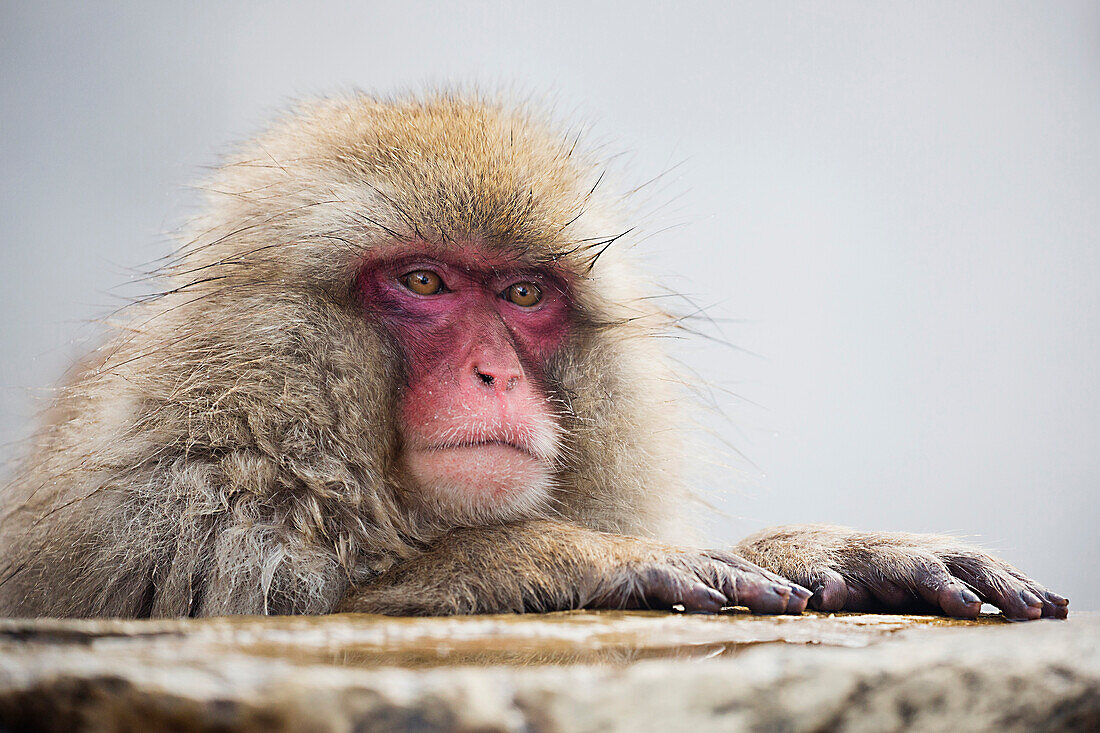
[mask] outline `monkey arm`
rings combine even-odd
[[[822,611],[848,610],[946,613],[951,616],[972,618],[978,615],[983,601],[999,607],[1008,619],[1022,620],[1043,617],[1066,618],[1069,601],[1038,584],[1012,566],[975,547],[946,536],[903,533],[868,533],[827,525],[792,525],[766,529],[743,540],[736,548],[741,555],[763,567],[814,590],[809,606]]]
[[[486,527],[466,528],[449,532],[422,554],[387,571],[369,582],[352,588],[336,610],[394,615],[450,615],[454,614],[543,612],[584,608],[667,608],[679,604],[689,611],[715,612],[724,606],[741,605],[759,613],[799,613],[804,610],[809,591],[729,553],[683,549],[638,538],[603,533],[553,521],[530,521]]]

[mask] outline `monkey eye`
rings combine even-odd
[[[515,304],[524,307],[531,307],[537,304],[541,300],[542,294],[540,289],[536,284],[529,282],[520,282],[509,286],[505,292],[504,297]]]
[[[401,282],[410,290],[415,293],[422,295],[432,295],[437,294],[443,291],[443,282],[440,276],[435,272],[428,270],[418,270],[407,274],[401,278]]]

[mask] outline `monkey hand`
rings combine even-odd
[[[365,584],[353,586],[336,611],[378,613],[393,615],[451,615],[458,614],[561,611],[580,608],[621,609],[671,608],[678,605],[690,612],[714,613],[727,606],[743,606],[756,613],[802,613],[810,596],[810,591],[730,553],[679,548],[638,538],[610,534],[550,521],[529,521],[497,526],[462,529],[450,532],[421,554],[393,568]]]
[[[976,618],[984,601],[999,608],[1007,619],[1067,618],[1068,600],[1052,592],[1008,564],[979,549],[946,536],[899,533],[866,533],[825,525],[794,525],[767,529],[744,540],[737,549],[746,558],[814,590],[809,607],[824,611],[932,612],[960,618]]]
[[[597,569],[597,573],[589,576],[588,600],[583,607],[628,609],[665,608],[680,605],[689,612],[716,612],[724,607],[741,606],[760,614],[799,614],[804,610],[811,593],[805,588],[766,570],[732,553],[671,547],[629,537],[613,537],[608,542],[613,545],[612,562]]]

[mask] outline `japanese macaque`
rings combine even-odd
[[[606,190],[602,163],[531,110],[455,93],[388,101],[362,96],[307,102],[234,155],[209,182],[207,208],[181,249],[162,269],[163,291],[128,308],[103,346],[73,371],[14,481],[3,491],[0,533],[0,614],[26,616],[204,616],[230,614],[317,614],[344,611],[397,614],[536,612],[581,608],[680,608],[701,613],[739,606],[756,613],[799,614],[805,609],[916,610],[973,618],[987,601],[1015,620],[1067,616],[1067,601],[996,558],[945,536],[866,534],[830,526],[788,526],[762,532],[731,549],[707,550],[666,543],[665,531],[685,504],[675,378],[656,337],[676,325],[631,266],[624,199]]]

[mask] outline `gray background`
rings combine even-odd
[[[130,270],[166,252],[172,231],[195,207],[188,183],[295,96],[355,87],[387,92],[431,82],[468,81],[556,98],[560,114],[594,123],[596,136],[633,153],[630,166],[640,180],[673,168],[657,190],[646,259],[666,283],[709,307],[729,341],[752,354],[709,343],[677,345],[681,356],[722,389],[716,398],[729,420],[704,419],[741,454],[706,469],[699,483],[728,514],[709,523],[720,540],[778,521],[830,521],[870,528],[955,532],[976,537],[1083,608],[1100,609],[1097,491],[1100,486],[1100,73],[1100,4],[1090,2],[729,4],[630,2],[309,4],[2,3],[0,14],[0,439],[13,454],[36,402],[97,329],[88,322],[116,307]]]

